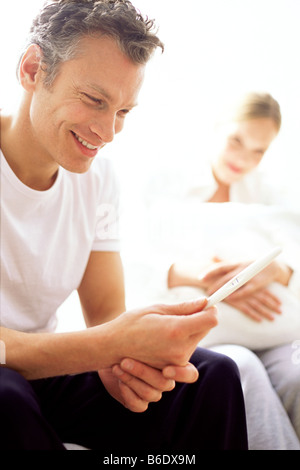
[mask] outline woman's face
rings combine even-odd
[[[213,164],[213,172],[218,182],[229,185],[241,179],[259,164],[264,154],[273,140],[276,136],[278,132],[275,122],[270,118],[256,118],[247,121],[235,122],[230,124],[222,141],[221,147]]]

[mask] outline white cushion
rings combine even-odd
[[[281,285],[275,283],[270,286],[270,290],[281,299],[282,303],[281,307],[282,313],[276,316],[274,321],[263,320],[262,322],[257,322],[251,319],[236,309],[223,302],[217,304],[218,312],[218,325],[210,331],[206,337],[199,344],[200,346],[207,347],[217,344],[238,344],[254,350],[259,350],[274,347],[281,344],[291,343],[295,340],[299,339],[300,331],[300,304],[297,298]],[[166,291],[165,296],[160,299],[162,301],[173,303],[195,298],[199,297],[203,294],[201,290],[196,288],[182,287],[176,287]]]

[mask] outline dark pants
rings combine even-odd
[[[177,384],[173,391],[164,393],[160,402],[151,404],[145,413],[133,413],[126,409],[108,394],[102,384],[97,373],[89,373],[28,381],[15,371],[0,367],[0,449],[63,450],[66,442],[80,444],[91,449],[102,450],[136,452],[162,451],[166,452],[191,451],[214,449],[247,449],[247,436],[243,397],[237,367],[228,357],[199,348],[190,359],[199,370],[199,380],[193,384]]]

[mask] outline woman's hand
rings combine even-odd
[[[274,261],[251,279],[243,286],[236,291],[231,297],[236,299],[253,293],[268,286],[273,282],[279,282],[284,285],[288,285],[289,273],[288,274],[289,268],[275,261]],[[217,290],[224,284],[239,273],[251,263],[235,263],[219,262],[214,266],[201,278],[201,283],[206,290],[207,294],[210,295]]]
[[[247,315],[255,321],[260,321],[264,318],[271,321],[275,318],[275,315],[281,313],[280,306],[280,301],[277,296],[271,293],[267,288],[272,282],[279,282],[281,278],[282,272],[281,266],[275,261],[268,266],[235,292],[226,298],[224,301]],[[215,292],[224,284],[243,270],[250,263],[230,263],[218,261],[214,266],[207,271],[200,280],[200,284],[205,290],[208,296]]]
[[[229,296],[223,301],[234,307],[251,318],[251,319],[259,322],[265,319],[272,321],[275,319],[275,315],[281,313],[280,304],[281,306],[279,299],[269,291],[266,289],[260,289],[252,293],[235,298],[232,293],[232,296]]]

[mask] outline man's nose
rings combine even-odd
[[[115,127],[116,123],[116,119],[115,115],[106,113],[108,114],[102,115],[100,117],[90,125],[90,130],[98,136],[104,144],[114,141],[113,140],[116,132]]]

